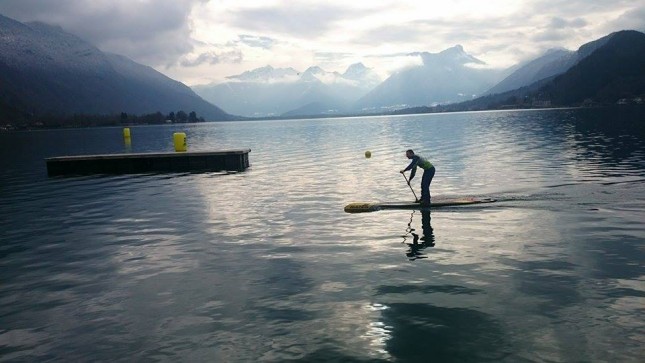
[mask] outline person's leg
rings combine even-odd
[[[430,199],[429,190],[429,170],[425,170],[422,177],[421,184],[421,203],[428,203]]]
[[[431,198],[430,191],[430,184],[432,180],[435,173],[435,169],[434,167],[432,168],[424,171],[424,173],[422,177],[421,190],[421,199],[422,203],[430,203]]]

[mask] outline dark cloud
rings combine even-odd
[[[625,12],[614,21],[610,22],[607,27],[607,32],[611,32],[619,30],[637,30],[645,33],[645,5],[641,5],[641,6],[633,8]]]
[[[363,16],[366,12],[359,12],[325,4],[308,5],[295,3],[289,3],[284,6],[247,9],[236,11],[230,13],[231,19],[230,23],[235,26],[266,34],[270,34],[274,33],[285,34],[296,37],[315,38],[322,35],[333,27],[336,22],[352,17],[359,16]]]
[[[580,17],[570,19],[566,19],[562,17],[555,16],[550,19],[549,22],[534,32],[530,38],[532,41],[550,43],[560,42],[572,38],[580,30],[586,27],[589,23],[584,19]]]
[[[589,23],[582,18],[577,18],[570,20],[565,19],[561,17],[552,17],[548,28],[554,29],[577,28],[584,27]]]
[[[126,55],[138,61],[156,65],[172,63],[182,55],[193,49],[190,37],[190,25],[188,17],[193,6],[202,0],[166,0],[144,1],[116,0],[111,1],[45,0],[1,0],[0,5],[0,13],[23,22],[38,21],[60,26],[64,29],[90,42],[104,50]]]
[[[531,38],[533,41],[540,42],[555,42],[564,40],[570,37],[571,35],[569,31],[561,29],[548,29],[543,31],[535,33]]]

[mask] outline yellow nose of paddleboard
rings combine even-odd
[[[372,203],[351,203],[347,205],[346,205],[344,209],[345,212],[350,213],[355,213],[370,212],[375,211],[376,206]]]

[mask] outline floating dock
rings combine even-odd
[[[190,152],[141,153],[69,156],[54,157],[45,159],[49,176],[101,174],[125,174],[148,173],[183,172],[235,171],[244,171],[250,166],[248,156],[250,149],[243,150]]]

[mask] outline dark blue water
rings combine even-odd
[[[67,155],[125,152],[121,128],[0,133],[0,361],[209,361],[213,362],[284,361],[413,361],[498,362],[643,361],[645,341],[645,114],[642,108],[623,109],[486,112],[390,117],[221,123],[132,128],[132,151],[172,151],[172,132],[186,131],[191,151],[251,148],[251,168],[243,173],[168,174],[47,178],[44,157]],[[343,213],[344,205],[358,201],[409,201],[415,199],[398,171],[407,165],[404,153],[409,147],[431,160],[438,169],[432,185],[433,197],[481,196],[497,198],[496,204],[436,209],[429,213],[393,210],[359,214]]]

